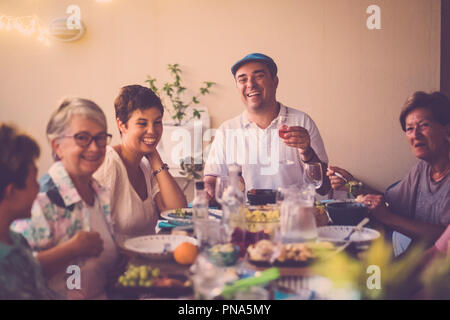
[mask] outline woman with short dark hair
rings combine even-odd
[[[164,164],[156,148],[163,132],[162,120],[164,109],[158,96],[150,89],[137,85],[130,85],[122,88],[114,103],[118,128],[121,135],[121,144],[107,148],[105,160],[103,164],[95,174],[96,179],[103,185],[111,188],[111,199],[112,215],[116,237],[120,243],[127,238],[141,235],[154,234],[156,225],[160,212],[170,209],[183,208],[187,206],[186,198],[176,182],[169,172],[166,164]]]

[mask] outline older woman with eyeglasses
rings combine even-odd
[[[40,192],[33,206],[31,219],[18,221],[14,224],[13,229],[23,234],[36,254],[44,273],[49,278],[49,287],[70,299],[87,299],[106,298],[105,290],[109,273],[116,262],[118,255],[111,231],[110,208],[110,195],[108,190],[99,185],[92,175],[103,162],[107,145],[111,137],[107,132],[107,122],[103,112],[93,101],[75,98],[64,100],[58,109],[52,116],[47,126],[47,135],[52,147],[55,162],[40,180]]]
[[[400,123],[412,152],[419,161],[401,181],[387,190],[384,194],[368,188],[362,201],[371,209],[372,217],[383,225],[414,240],[426,241],[432,243],[442,234],[450,222],[450,100],[443,94],[439,92],[428,93],[422,92],[416,92],[407,99],[400,115]],[[345,187],[345,182],[354,180],[353,176],[347,171],[337,167],[330,166],[328,173],[333,189],[338,190]],[[394,232],[394,251],[398,254],[402,252],[409,243],[408,238],[406,242],[400,234]]]

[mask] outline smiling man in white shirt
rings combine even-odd
[[[303,182],[304,163],[322,162],[323,176],[323,184],[317,191],[321,195],[326,194],[330,189],[329,181],[325,173],[328,161],[327,155],[319,131],[314,122],[307,114],[299,110],[285,106],[276,100],[276,92],[279,82],[276,65],[272,58],[260,53],[252,53],[237,61],[231,68],[241,99],[245,107],[245,111],[235,118],[225,121],[218,129],[214,140],[212,144],[204,172],[206,189],[210,196],[214,196],[215,181],[218,176],[228,176],[228,165],[236,163],[242,166],[242,174],[247,190],[256,189],[273,189],[295,185],[300,186]],[[280,121],[283,116],[294,116],[296,125],[289,127],[288,131],[279,136]],[[282,156],[287,162],[279,161]]]

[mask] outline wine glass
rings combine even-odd
[[[320,162],[315,162],[311,163],[304,163],[304,179],[305,183],[314,185],[315,189],[319,189],[322,185],[323,181],[323,177],[322,166]]]
[[[196,259],[195,263],[191,269],[193,272],[191,275],[192,283],[193,281],[194,292],[197,299],[201,299],[212,300],[221,294],[227,280],[225,272],[225,268],[220,267],[213,264],[208,258],[206,252],[201,252]]]
[[[282,141],[289,131],[291,127],[295,126],[299,126],[299,122],[298,117],[291,115],[284,115],[279,117],[278,126],[278,132],[280,139],[280,143],[279,164],[295,164],[294,157],[290,156],[294,148],[286,146],[283,141]]]
[[[286,187],[280,187],[277,189],[276,198],[276,204],[279,208],[280,207],[283,201],[288,198],[289,195],[299,193],[300,191],[299,186],[294,184]]]

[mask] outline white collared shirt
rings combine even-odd
[[[318,129],[313,120],[305,113],[299,110],[287,107],[280,103],[280,110],[279,114],[266,129],[262,129],[248,119],[247,111],[232,119],[226,121],[217,129],[214,141],[212,142],[211,147],[205,167],[204,174],[214,176],[228,176],[228,170],[227,165],[236,163],[242,166],[242,175],[245,181],[246,190],[255,189],[273,189],[295,185],[299,186],[303,184],[303,168],[301,164],[300,155],[297,149],[285,145],[278,135],[278,126],[281,116],[287,115],[296,115],[298,119],[298,124],[306,129],[310,136],[312,147],[322,162],[328,163],[328,159],[323,142]],[[289,164],[282,164],[279,160],[282,156],[289,160]]]

